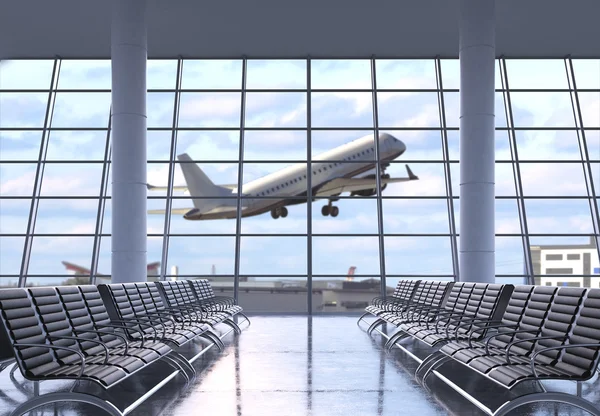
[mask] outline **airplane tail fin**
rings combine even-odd
[[[222,197],[233,196],[231,189],[214,184],[210,179],[200,168],[197,164],[192,162],[192,160],[186,152],[178,156],[178,159],[185,163],[179,163],[184,176],[190,195],[192,198],[194,206],[203,212],[219,206],[232,206],[236,204],[235,199],[226,199]],[[211,199],[198,199],[194,197],[211,197]]]

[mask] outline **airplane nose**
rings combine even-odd
[[[401,141],[397,139],[395,139],[394,146],[400,153],[401,154],[403,154],[404,153],[406,149],[406,145]]]

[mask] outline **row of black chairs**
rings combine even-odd
[[[251,323],[231,297],[216,297],[208,280],[198,280],[46,287],[0,289],[0,313],[2,324],[0,335],[0,362],[5,364],[13,360],[25,379],[36,382],[48,380],[76,380],[70,390],[34,396],[14,409],[10,416],[21,415],[43,405],[60,402],[82,402],[96,406],[115,416],[124,416],[133,410],[169,381],[180,374],[187,383],[197,375],[192,364],[213,346],[224,349],[222,338],[233,331],[237,334],[241,333],[240,322]],[[113,388],[137,373],[143,371],[162,374],[159,367],[168,370],[165,377],[122,410],[113,403],[119,394],[112,396]],[[81,390],[82,381],[102,387],[91,391]],[[228,325],[228,330],[222,334],[214,328],[220,324]],[[237,322],[237,316],[243,316],[243,321]]]
[[[376,317],[367,330],[370,336],[375,330],[387,338],[385,346],[389,350],[396,346],[418,362],[415,379],[428,390],[427,377],[434,375],[489,415],[500,416],[526,404],[546,401],[567,403],[585,410],[594,415],[600,415],[600,410],[591,402],[581,397],[582,382],[591,379],[597,371],[600,347],[600,289],[567,287],[409,280],[399,282],[391,298],[374,298],[359,319],[358,324],[367,316]],[[577,382],[577,394],[546,391],[543,380],[569,380]],[[397,331],[390,335],[378,329],[381,324],[392,324]]]

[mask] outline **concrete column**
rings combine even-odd
[[[112,162],[111,166],[112,178],[112,283],[147,281],[147,256],[146,167],[147,163],[146,150],[146,74],[147,52],[146,19],[146,0],[113,0],[113,10],[111,34],[112,106]]]
[[[495,73],[495,0],[460,0],[459,26],[460,90],[460,243],[459,251],[460,281],[491,283],[495,281],[495,187],[495,107],[494,103]]]

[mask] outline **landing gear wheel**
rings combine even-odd
[[[278,214],[277,210],[271,210],[271,215],[273,219],[278,219],[279,217],[279,212]]]
[[[288,213],[288,211],[286,207],[281,207],[279,211],[280,211],[280,214],[282,218],[283,218],[287,217]]]
[[[321,212],[323,216],[328,216],[330,213],[330,209],[329,205],[325,205],[324,207],[323,205]]]
[[[339,208],[336,206],[332,206],[330,215],[333,217],[337,217],[339,213]]]

